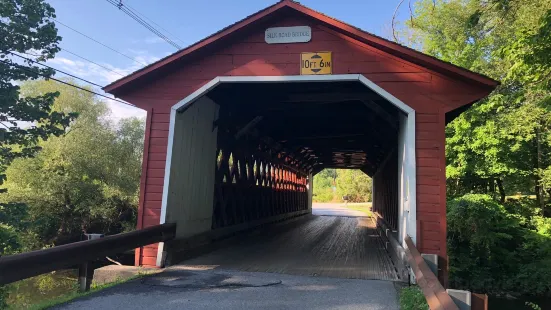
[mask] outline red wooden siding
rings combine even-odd
[[[476,98],[480,98],[482,89],[454,81],[440,74],[408,62],[322,26],[310,19],[298,15],[264,27],[200,59],[171,68],[154,80],[122,93],[120,97],[150,112],[148,127],[140,201],[140,217],[138,228],[159,223],[168,132],[170,107],[217,76],[299,75],[299,56],[301,52],[333,51],[333,74],[357,73],[362,74],[416,110],[417,147],[417,218],[423,224],[418,237],[421,252],[446,256],[445,241],[445,208],[444,113],[458,106],[472,102]],[[313,31],[312,41],[308,43],[266,45],[263,40],[265,28],[285,25],[310,25]],[[147,251],[143,250],[141,264],[154,265],[156,252],[151,248]]]

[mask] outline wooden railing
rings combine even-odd
[[[99,239],[77,242],[36,251],[13,255],[0,257],[0,285],[7,284],[49,272],[74,266],[80,265],[79,278],[82,290],[87,290],[89,288],[93,270],[88,262],[118,253],[137,248],[143,246],[173,239],[176,231],[176,224],[163,224],[135,231],[108,236]]]
[[[439,281],[436,275],[431,270],[417,249],[409,236],[406,236],[405,240],[407,247],[404,249],[407,255],[409,264],[413,271],[417,283],[424,295],[431,310],[458,310],[458,308]]]

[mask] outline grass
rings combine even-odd
[[[92,285],[89,292],[79,292],[75,285],[75,290],[63,295],[40,302],[32,305],[24,309],[33,310],[39,310],[48,309],[52,307],[70,302],[78,298],[81,298],[100,291],[135,279],[140,278],[146,275],[146,273],[142,274],[139,274],[133,277],[126,279],[122,280],[118,280],[108,283],[100,285]],[[16,309],[11,307],[10,307],[7,309]]]
[[[410,287],[405,287],[401,289],[399,299],[400,306],[400,310],[428,310],[429,308],[424,295],[421,290],[418,286],[408,286]]]
[[[372,215],[371,214],[371,203],[367,203],[353,204],[349,203],[348,205],[344,205],[344,203],[342,206],[347,208],[351,210],[359,211],[364,213],[368,216]]]

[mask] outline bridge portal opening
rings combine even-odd
[[[161,222],[177,222],[177,240],[170,245],[159,247],[158,264],[178,251],[185,251],[198,237],[211,238],[244,230],[268,223],[312,213],[312,196],[313,176],[326,168],[357,169],[373,178],[373,209],[397,235],[415,232],[415,211],[407,204],[411,199],[410,187],[415,187],[414,111],[363,77],[358,75],[343,76],[283,77],[217,78],[172,108]]]

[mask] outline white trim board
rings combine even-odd
[[[313,82],[351,82],[358,81],[385,99],[407,115],[406,135],[405,139],[406,175],[409,191],[409,200],[410,220],[407,230],[415,244],[416,240],[416,177],[415,154],[415,111],[406,104],[371,81],[361,74],[343,74],[339,75],[304,75],[282,76],[218,76],[176,104],[171,108],[167,152],[162,200],[162,205],[160,219],[161,224],[165,223],[169,185],[171,164],[174,138],[174,128],[176,120],[176,113],[184,110],[202,96],[206,94],[220,84],[225,83],[290,83]],[[157,265],[160,265],[164,244],[160,242],[157,258]]]

